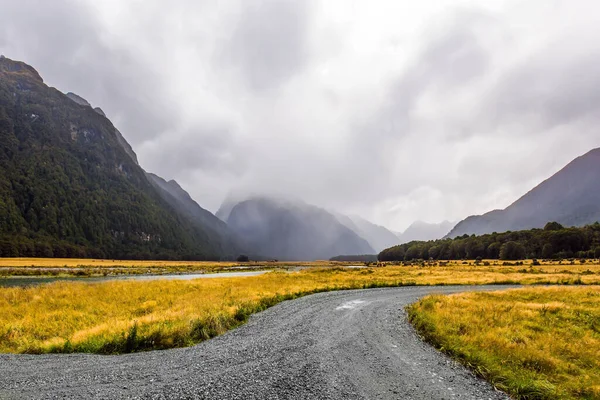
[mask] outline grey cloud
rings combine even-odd
[[[188,173],[195,170],[201,170],[208,174],[218,172],[227,171],[235,176],[242,173],[245,160],[239,156],[241,150],[233,140],[231,128],[225,125],[219,126],[208,126],[199,126],[168,135],[151,144],[152,149],[147,149],[145,158],[152,158],[152,165],[160,166],[160,172],[168,177],[175,177],[181,173]],[[199,142],[199,137],[203,139]]]
[[[541,178],[598,142],[596,131],[600,93],[598,27],[586,32],[574,25],[598,10],[581,11],[565,2],[556,2],[557,10],[545,8],[545,0],[531,0],[529,13],[522,5],[512,9],[510,1],[498,11],[477,11],[485,4],[472,0],[473,9],[438,9],[439,2],[425,0],[414,8],[429,9],[414,31],[403,31],[414,16],[379,12],[356,15],[349,10],[361,3],[280,0],[176,1],[171,4],[158,0],[140,2],[93,2],[89,0],[0,0],[0,53],[32,64],[50,85],[79,94],[103,110],[132,145],[145,169],[182,182],[199,203],[215,210],[228,191],[251,188],[255,193],[278,192],[326,207],[379,218],[375,221],[400,229],[417,218],[456,219],[497,206],[496,198],[509,199],[527,189],[532,177]],[[369,0],[369,10],[390,10],[398,2]],[[547,17],[562,21],[562,10],[568,10],[573,24],[558,28]],[[522,24],[536,18],[536,30]],[[502,43],[504,37],[515,37],[513,44]],[[534,152],[544,162],[529,161]],[[95,9],[109,9],[101,18]],[[538,16],[537,8],[549,13]]]
[[[386,185],[389,177],[385,174],[403,148],[407,135],[420,135],[419,121],[415,121],[414,110],[421,97],[433,91],[443,90],[444,95],[452,96],[451,91],[457,90],[484,75],[489,67],[489,53],[480,43],[474,28],[488,19],[488,15],[476,13],[468,10],[444,22],[446,28],[443,34],[432,37],[424,45],[418,56],[407,69],[401,72],[390,88],[381,106],[366,122],[360,123],[354,128],[354,141],[348,144],[348,154],[364,156],[355,158],[353,162],[360,165],[359,172],[372,187],[375,194],[376,188]],[[403,177],[404,185],[394,185],[393,192],[406,193],[414,189],[415,184],[425,183],[417,173],[408,173]],[[413,149],[417,153],[425,155],[428,149]]]
[[[308,41],[310,12],[310,1],[280,0],[258,0],[244,2],[238,20],[234,22],[236,27],[224,47],[223,52],[218,56],[220,61],[240,72],[245,81],[254,91],[264,91],[278,86],[298,73],[305,65],[309,56]]]
[[[511,121],[527,119],[534,119],[538,121],[537,129],[541,131],[555,126],[569,123],[588,116],[599,117],[597,111],[600,107],[600,48],[600,44],[593,44],[595,48],[587,53],[574,58],[563,59],[557,56],[548,57],[545,53],[516,67],[500,80],[487,106],[487,115],[493,117],[488,119],[497,123],[507,123]]]
[[[485,73],[489,65],[489,52],[479,43],[474,27],[482,21],[488,20],[487,15],[468,12],[469,18],[455,17],[450,20],[444,33],[433,38],[426,44],[417,59],[400,75],[392,86],[381,111],[373,118],[376,124],[384,123],[381,127],[372,127],[369,131],[378,130],[389,135],[401,136],[409,133],[411,126],[411,112],[421,97],[433,88],[437,90],[442,87],[448,90],[456,89],[456,87],[466,85],[471,81],[476,79]]]

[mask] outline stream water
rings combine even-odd
[[[260,275],[269,271],[261,271],[224,272],[220,273],[194,274],[174,274],[152,275],[124,275],[100,277],[14,277],[0,278],[0,287],[22,287],[33,286],[61,281],[67,281],[93,283],[120,280],[150,281],[155,280],[190,280],[195,279],[224,278],[254,276]]]

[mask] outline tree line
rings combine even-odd
[[[542,229],[535,229],[519,231],[487,234],[478,236],[466,234],[453,239],[443,239],[431,241],[413,241],[388,248],[379,253],[378,261],[410,261],[419,259],[428,260],[495,259],[506,260],[539,259],[600,258],[600,223],[596,223],[582,227],[564,227],[556,222],[550,222]]]

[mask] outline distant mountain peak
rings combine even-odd
[[[392,246],[398,244],[398,239],[395,234],[384,226],[373,223],[358,215],[352,215],[348,216],[335,212],[331,212],[337,217],[338,221],[353,231],[358,235],[366,240],[375,251],[378,252],[384,249]]]
[[[457,224],[447,237],[454,237],[466,234],[480,234],[541,228],[550,221],[556,221],[565,226],[581,226],[594,223],[600,220],[600,148],[595,148],[576,158],[559,171],[532,189],[505,209],[501,210],[494,210],[481,215],[470,216]]]
[[[405,243],[416,240],[425,240],[423,241],[440,239],[450,232],[455,223],[446,220],[439,223],[430,223],[418,220],[410,224],[408,228],[403,232],[398,234],[398,236],[400,243]]]
[[[222,219],[245,241],[259,254],[283,260],[322,260],[344,254],[375,254],[374,250],[366,240],[340,222],[336,216],[322,208],[296,200],[262,195],[247,197],[243,200],[233,201],[231,197],[226,200],[217,214]]]

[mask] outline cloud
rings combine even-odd
[[[310,1],[276,0],[258,0],[260,1],[244,2],[241,10],[230,23],[233,28],[230,36],[219,53],[220,60],[226,67],[233,68],[241,74],[245,82],[251,89],[259,92],[276,87],[291,78],[306,65],[308,56],[308,36],[310,5]]]
[[[179,0],[166,5],[162,0],[130,1],[25,0],[3,4],[0,16],[0,52],[33,65],[48,83],[65,92],[73,91],[104,110],[134,148],[143,167],[168,179],[176,179],[202,205],[215,211],[229,192],[271,193],[362,216],[400,231],[416,219],[429,221],[454,220],[507,205],[580,154],[600,145],[597,132],[600,80],[600,44],[592,39],[600,35],[599,6],[590,0],[577,2],[535,0],[525,3],[508,0],[454,2],[449,0],[410,3],[387,0],[357,1],[203,1]]]

